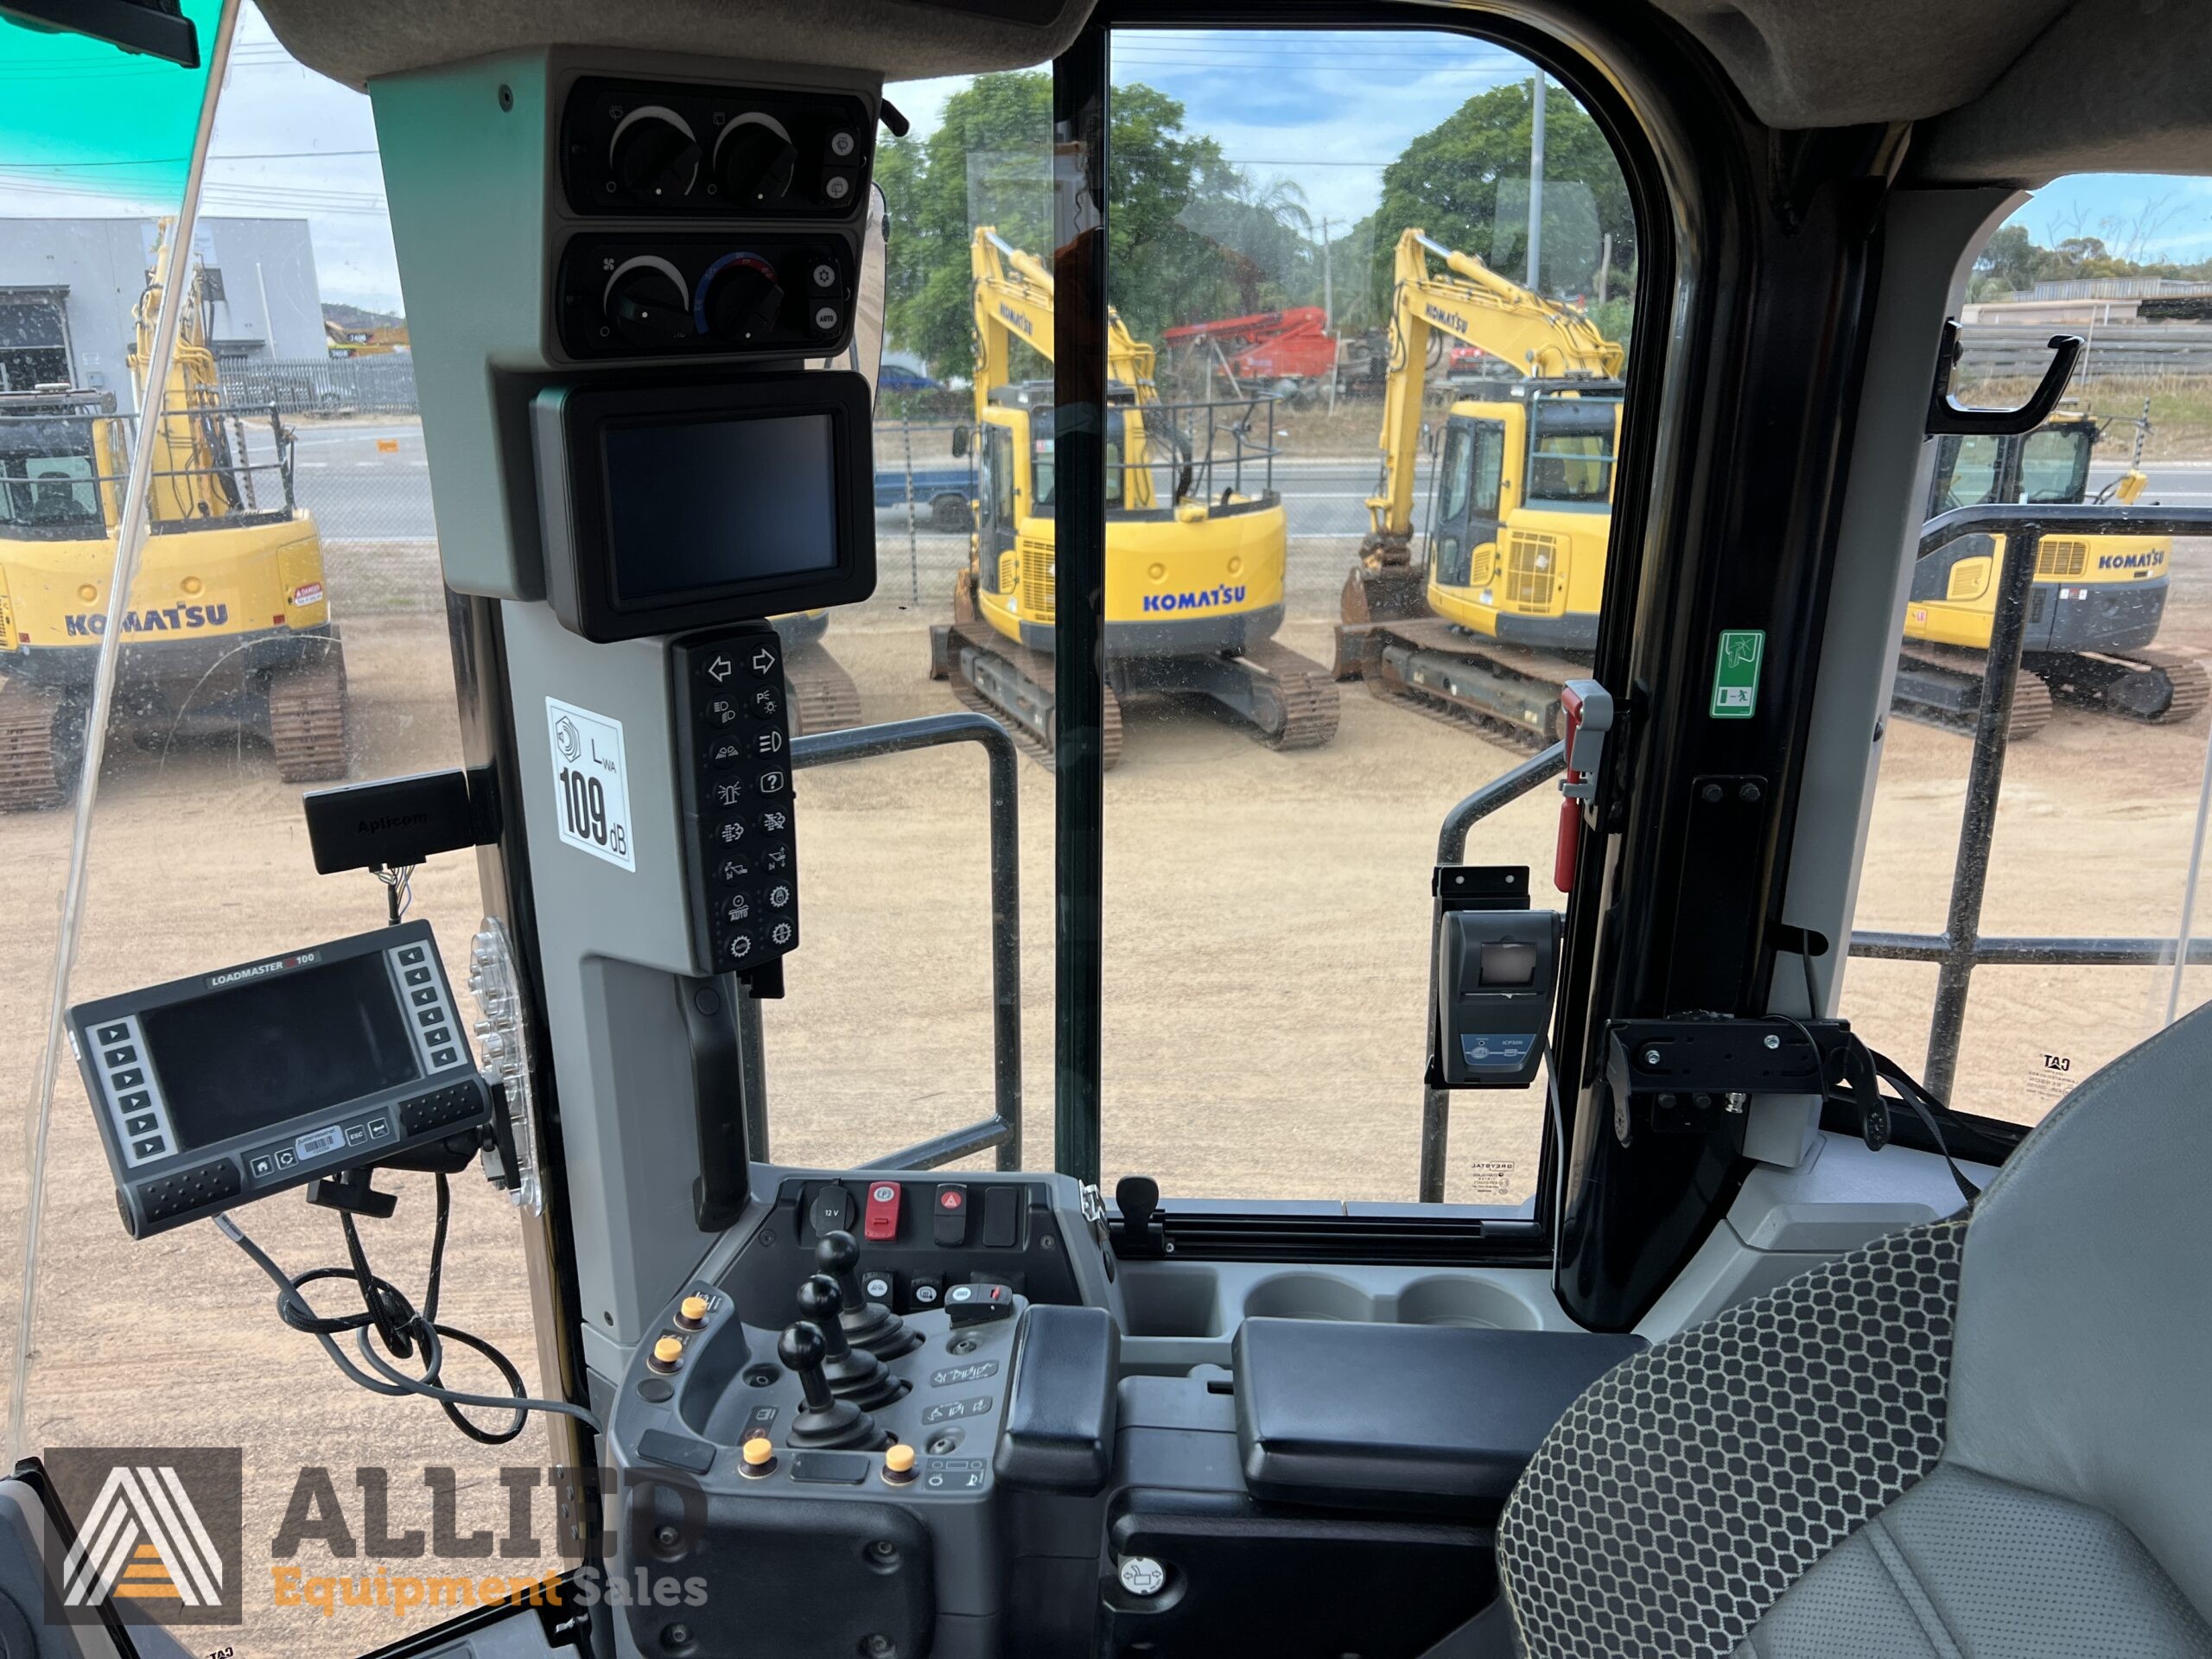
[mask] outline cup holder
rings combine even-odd
[[[1439,1276],[1418,1280],[1407,1286],[1397,1297],[1396,1320],[1401,1324],[1526,1330],[1540,1328],[1535,1312],[1504,1289],[1478,1279]]]
[[[1254,1286],[1246,1296],[1243,1312],[1246,1318],[1266,1317],[1357,1322],[1370,1321],[1376,1317],[1373,1303],[1368,1294],[1347,1281],[1320,1274],[1294,1273],[1273,1276]]]

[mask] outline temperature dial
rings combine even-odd
[[[616,127],[609,143],[609,167],[615,181],[633,197],[646,201],[661,201],[689,195],[697,182],[702,157],[699,143],[690,123],[675,111],[661,105],[645,105],[626,112]]]
[[[690,292],[678,270],[666,260],[654,256],[640,256],[624,262],[607,278],[601,303],[609,327],[624,342],[640,348],[661,346],[689,338],[694,328]]]
[[[790,188],[798,155],[785,127],[773,118],[751,111],[728,122],[717,139],[714,161],[716,185],[723,194],[741,202],[763,202],[781,200]]]
[[[735,251],[716,259],[702,275],[693,320],[700,332],[729,343],[742,343],[766,336],[777,327],[787,296],[774,266],[759,254]]]

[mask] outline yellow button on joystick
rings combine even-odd
[[[757,1478],[772,1473],[777,1464],[772,1445],[765,1434],[756,1434],[744,1441],[741,1448],[741,1473],[748,1477]]]
[[[704,1296],[690,1295],[683,1299],[679,1307],[677,1323],[688,1329],[697,1330],[703,1326],[709,1311],[709,1304]]]
[[[651,1369],[662,1373],[672,1372],[679,1366],[685,1345],[681,1338],[673,1335],[664,1335],[655,1342],[649,1361]]]
[[[882,1478],[887,1483],[899,1485],[915,1479],[916,1452],[912,1446],[901,1443],[893,1445],[886,1451],[883,1457]]]

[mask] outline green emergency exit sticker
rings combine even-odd
[[[1714,719],[1750,719],[1755,715],[1759,673],[1764,654],[1764,630],[1725,630],[1720,632],[1709,715]]]

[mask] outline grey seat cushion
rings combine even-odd
[[[1501,1519],[1498,1557],[1508,1598],[1529,1659],[1844,1659],[1847,1656],[2212,1658],[2212,1009],[2202,1009],[2089,1078],[2023,1145],[1967,1220],[1907,1230],[1721,1314],[1609,1372],[1570,1408],[1530,1464]]]
[[[2201,1659],[2212,1654],[2212,1631],[2126,1527],[2105,1514],[2069,1501],[1942,1464],[1904,1497],[1867,1522],[1792,1586],[1738,1651],[1737,1659]]]

